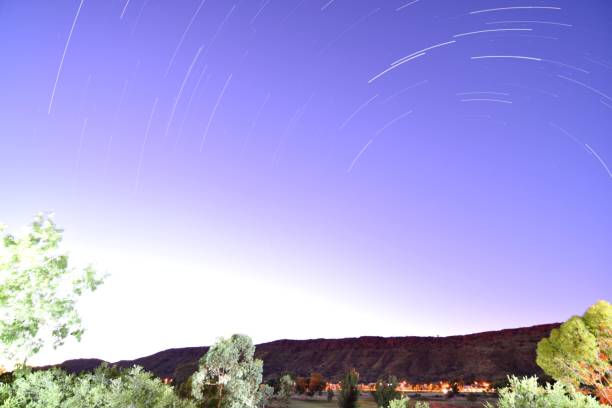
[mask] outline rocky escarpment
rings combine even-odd
[[[504,378],[509,374],[523,375],[542,374],[535,362],[537,343],[559,324],[549,324],[530,327],[447,337],[365,337],[338,339],[282,340],[256,345],[256,355],[264,361],[264,378],[272,378],[288,372],[298,375],[307,375],[316,370],[332,381],[337,381],[349,368],[356,368],[361,374],[362,381],[369,382],[390,374],[413,383],[421,383],[453,379],[463,379],[467,381],[482,379],[494,381]],[[120,367],[139,365],[161,377],[173,377],[180,383],[196,370],[198,361],[207,350],[206,346],[165,350],[143,358],[121,361],[111,364]],[[90,370],[101,364],[101,360],[90,359],[86,360],[70,360],[59,365],[70,372]]]

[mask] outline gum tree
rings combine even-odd
[[[549,375],[556,380],[569,384],[575,387],[584,387],[595,391],[595,393],[602,402],[608,403],[612,402],[612,366],[611,362],[612,352],[612,306],[607,301],[599,301],[588,309],[583,316],[574,316],[557,328],[552,330],[550,336],[540,341],[537,348],[537,364]]]
[[[87,292],[94,291],[103,281],[91,266],[80,269],[71,266],[68,254],[60,248],[63,232],[55,223],[51,215],[38,214],[24,232],[18,236],[8,233],[5,226],[0,225],[0,344],[2,356],[5,364],[14,366],[25,365],[27,359],[39,352],[44,346],[50,344],[55,348],[62,345],[70,336],[80,340],[84,330],[76,307],[77,299]]]
[[[289,374],[285,374],[280,378],[279,383],[279,389],[277,397],[282,407],[283,406],[288,406],[290,398],[294,388],[295,383]]]
[[[248,336],[236,334],[227,339],[222,338],[210,348],[206,355],[201,358],[199,370],[192,376],[192,395],[196,401],[210,406],[210,400],[214,400],[217,408],[255,408],[258,404],[261,397],[260,388],[263,365],[262,361],[254,358],[255,347]]]

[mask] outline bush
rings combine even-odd
[[[356,370],[352,369],[346,374],[341,383],[341,388],[340,392],[338,396],[338,406],[341,408],[356,408],[359,396],[358,383],[359,379],[359,375]]]
[[[259,394],[260,395],[259,400],[258,407],[261,408],[265,408],[269,405],[272,398],[274,394],[274,388],[271,386],[266,384],[262,384],[260,385]]]
[[[286,374],[279,379],[279,390],[277,393],[277,398],[279,401],[281,406],[288,406],[292,391],[293,391],[294,383],[290,375]]]
[[[509,377],[509,387],[500,389],[499,392],[498,408],[547,408],[551,407],[558,408],[600,408],[605,406],[599,404],[596,399],[582,394],[578,392],[571,386],[558,382],[553,385],[548,384],[543,387],[538,385],[537,377],[529,377],[520,378],[514,377]],[[490,408],[495,407],[487,402],[485,407]]]
[[[307,393],[306,392],[308,388],[308,382],[306,378],[300,376],[295,379],[295,390],[297,394],[301,395],[305,393]]]
[[[400,399],[395,399],[388,402],[388,407],[391,408],[408,408],[409,406],[409,398],[403,397]]]
[[[428,402],[418,401],[416,403],[414,408],[430,408],[430,406]]]
[[[401,397],[401,393],[397,391],[398,381],[396,376],[390,376],[387,380],[381,379],[376,383],[375,391],[372,392],[372,395],[378,407],[383,408],[388,408],[390,401],[400,399]]]
[[[181,399],[175,395],[172,388],[138,367],[123,371],[114,371],[105,367],[101,367],[92,373],[85,373],[77,376],[68,374],[58,369],[32,372],[24,371],[15,374],[15,380],[10,384],[0,384],[0,408],[81,408],[85,407],[108,408],[126,407],[137,408],[196,408],[191,402]]]
[[[321,395],[326,386],[326,382],[322,374],[315,372],[311,374],[310,378],[306,380],[307,385],[306,386],[307,388],[306,393],[309,397],[313,397],[317,392],[320,396]]]

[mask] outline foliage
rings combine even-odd
[[[269,404],[274,394],[274,389],[272,386],[265,384],[261,384],[259,390],[259,395],[260,393],[258,407],[261,408],[266,408]]]
[[[269,378],[265,383],[273,388],[275,394],[277,394],[278,393],[280,389],[280,385],[279,378]]]
[[[557,329],[553,329],[549,337],[541,340],[537,348],[537,364],[549,375],[556,380],[565,382],[576,387],[584,386],[588,389],[593,389],[602,402],[612,403],[612,305],[605,301],[599,301],[588,309],[582,317],[574,316],[564,323]]]
[[[279,390],[277,394],[277,397],[282,406],[288,406],[291,395],[293,391],[294,382],[290,375],[287,374],[282,376],[279,380]]]
[[[391,408],[408,408],[409,406],[409,398],[407,397],[403,397],[401,398],[397,398],[389,401],[388,403],[388,407]]]
[[[399,383],[397,377],[391,376],[386,380],[380,379],[376,384],[375,391],[372,392],[372,395],[378,407],[383,408],[389,408],[389,402],[401,398],[401,393],[397,389]]]
[[[547,384],[543,387],[538,385],[537,377],[523,378],[514,377],[509,377],[510,387],[498,390],[499,398],[497,405],[498,408],[599,408],[603,407],[592,397],[584,395],[576,391],[572,386],[559,382],[553,385]],[[485,407],[490,408],[495,407],[487,402]]]
[[[217,399],[216,408],[255,408],[258,404],[260,397],[259,389],[262,379],[262,372],[263,364],[261,360],[254,358],[255,347],[248,336],[236,334],[226,340],[222,338],[214,344],[200,361],[200,369],[192,376],[192,395],[197,402],[204,403],[209,402],[212,397],[210,392],[212,388]]]
[[[307,391],[307,395],[311,397],[318,393],[321,395],[323,390],[325,389],[326,383],[322,374],[315,372],[311,374],[311,375],[308,381]]]
[[[78,298],[86,292],[95,290],[103,281],[90,266],[80,270],[70,267],[68,253],[61,251],[62,230],[58,228],[50,215],[38,214],[25,232],[20,237],[5,233],[5,227],[0,225],[0,337],[2,355],[8,364],[25,364],[26,360],[40,351],[50,338],[54,348],[62,345],[69,336],[79,340],[84,332],[79,315],[75,307]]]
[[[359,374],[355,369],[351,369],[344,377],[340,384],[341,388],[338,397],[338,404],[339,408],[355,408],[359,404],[357,404],[359,396],[358,381],[359,383]]]
[[[178,398],[174,393],[172,388],[138,367],[123,371],[118,371],[102,367],[91,373],[86,373],[76,376],[67,374],[59,369],[32,372],[27,370],[20,371],[16,376],[13,382],[9,384],[0,384],[0,408],[80,408],[84,407],[107,408],[196,408],[191,402]]]
[[[452,381],[450,385],[450,391],[452,391],[453,395],[459,394],[461,382],[459,381]]]
[[[415,408],[430,408],[430,406],[428,402],[421,401],[417,401],[414,407]]]
[[[307,391],[308,387],[308,382],[306,378],[300,376],[296,378],[295,383],[295,387],[296,393],[301,395],[303,394]]]

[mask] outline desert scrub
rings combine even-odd
[[[0,408],[6,408],[117,408],[121,407],[142,408],[197,408],[191,402],[177,398],[172,388],[150,374],[138,367],[123,371],[101,367],[93,373],[87,373],[76,376],[68,374],[58,369],[31,372],[24,370],[16,374],[13,382],[0,384]]]
[[[405,397],[404,397],[400,399],[396,399],[389,401],[389,408],[408,408],[409,404],[409,398]]]
[[[547,384],[543,387],[538,385],[537,377],[530,377],[518,378],[513,376],[509,378],[509,386],[499,390],[499,399],[497,405],[498,408],[604,408],[593,397],[584,395],[578,392],[571,386],[558,382],[553,385]],[[494,406],[487,402],[485,407],[490,408],[494,408]]]

